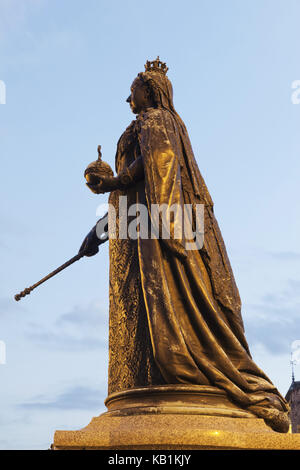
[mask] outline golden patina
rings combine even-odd
[[[114,238],[109,240],[110,270],[109,278],[110,294],[109,329],[109,394],[107,403],[111,403],[116,393],[143,388],[174,386],[172,398],[178,386],[195,387],[207,387],[219,391],[218,398],[219,408],[228,407],[229,401],[243,413],[263,419],[274,431],[287,432],[289,427],[288,404],[268,377],[252,360],[245,335],[241,313],[241,301],[222,236],[214,214],[213,202],[196,162],[186,127],[174,108],[172,85],[166,74],[167,66],[158,60],[146,63],[146,71],[138,74],[133,83],[128,101],[132,110],[137,116],[120,137],[117,147],[115,161],[116,177],[103,177],[98,185],[88,185],[95,194],[110,192],[109,202],[115,208],[118,232],[122,215],[118,212],[120,196],[126,196],[128,206],[138,203],[147,205],[150,219],[152,204],[204,205],[204,246],[197,250],[186,250],[184,238],[148,238],[126,239]],[[95,238],[82,244],[84,249],[98,242]],[[126,392],[124,406],[128,405],[129,396]]]

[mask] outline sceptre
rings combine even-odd
[[[99,145],[97,149],[98,153],[98,159],[95,161],[89,164],[84,173],[84,175],[88,183],[98,183],[101,176],[113,176],[113,172],[109,165],[106,162],[102,161],[101,146]],[[62,265],[53,271],[33,285],[24,289],[24,290],[14,296],[15,300],[18,301],[22,298],[31,293],[34,289],[66,268],[83,257],[88,253],[88,249],[81,251]],[[102,228],[101,232],[102,232],[101,236],[98,236],[99,240],[99,244],[103,243],[106,239],[107,233],[106,235],[105,227],[107,227],[108,221],[108,212],[97,222],[96,227],[101,222],[100,228]],[[102,236],[105,235],[105,238]]]
[[[79,253],[66,262],[43,278],[33,285],[29,287],[24,289],[23,291],[18,294],[17,293],[14,297],[17,302],[18,301],[23,297],[30,294],[33,290],[37,287],[69,266],[83,257],[86,253],[86,251],[82,251],[84,252]]]
[[[17,302],[22,298],[31,293],[34,289],[66,268],[83,257],[90,252],[88,248],[84,249],[80,249],[79,253],[60,266],[43,278],[33,285],[24,289],[23,291],[18,294],[17,293],[14,297]],[[98,246],[105,242],[107,238],[107,234],[106,229],[108,225],[108,213],[106,213],[97,223],[95,227],[97,232],[98,227],[98,233],[102,233],[98,237],[99,239]]]

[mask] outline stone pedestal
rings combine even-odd
[[[53,450],[88,449],[111,450],[126,450],[130,449],[141,450],[178,450],[223,449],[295,449],[300,450],[300,435],[290,434],[282,434],[275,432],[265,424],[263,420],[240,408],[229,400],[225,392],[213,387],[203,386],[170,385],[166,386],[145,387],[127,390],[110,395],[105,401],[108,411],[98,417],[92,419],[91,423],[83,429],[76,431],[55,431],[53,446]]]

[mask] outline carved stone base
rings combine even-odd
[[[91,449],[110,450],[133,449],[167,450],[178,449],[186,450],[203,449],[300,449],[300,435],[284,434],[277,433],[267,426],[262,419],[258,419],[252,414],[240,409],[228,399],[225,393],[213,387],[202,386],[168,385],[133,389],[115,393],[109,396],[105,401],[108,411],[98,417],[93,419],[89,425],[79,431],[56,431],[54,437],[53,450],[70,449]]]

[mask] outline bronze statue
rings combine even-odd
[[[158,59],[145,64],[145,72],[138,74],[131,86],[131,93],[127,100],[136,118],[127,128],[118,141],[115,162],[117,176],[95,172],[95,179],[86,183],[95,194],[110,192],[109,202],[116,210],[117,230],[120,223],[119,196],[127,196],[127,206],[138,203],[148,207],[151,220],[151,204],[204,205],[204,246],[196,250],[186,250],[184,240],[172,237],[168,239],[140,237],[136,239],[114,237],[109,240],[110,272],[109,367],[109,393],[144,386],[171,384],[212,385],[226,392],[231,401],[262,419],[276,431],[287,432],[289,427],[288,404],[262,370],[253,362],[245,336],[241,312],[241,301],[219,227],[214,215],[213,202],[196,163],[186,127],[174,108],[172,86],[166,74],[168,68]],[[86,250],[89,257],[97,253],[99,244],[104,242],[95,226],[84,240],[79,252]],[[108,218],[102,218],[102,229]]]

